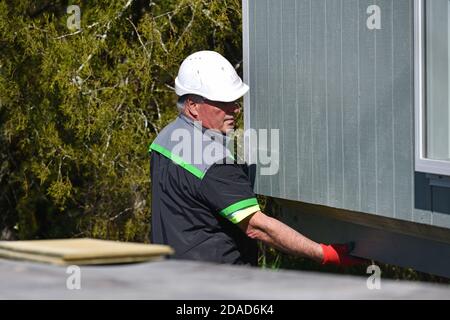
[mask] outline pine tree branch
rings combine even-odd
[[[105,30],[104,34],[100,35],[101,41],[105,41],[109,32],[111,28],[111,22],[116,20],[120,18],[125,10],[131,5],[134,0],[128,0],[128,1],[119,13],[115,16],[113,20],[108,22],[106,26],[106,30]],[[76,73],[79,74],[87,63],[91,60],[95,51],[96,51],[98,47],[98,45],[88,57],[86,61],[79,67]]]
[[[132,21],[130,21],[132,20],[128,18],[126,19],[130,22],[134,29],[138,37],[138,39],[141,44],[143,49],[149,60],[151,59],[151,55],[147,50],[136,27]]]
[[[191,27],[194,21],[195,15],[195,6],[194,8],[190,7],[192,11],[192,15],[190,20],[188,24],[185,28],[180,36],[177,40],[175,46],[175,47],[178,46],[179,43],[183,37]]]
[[[53,38],[56,40],[57,40],[71,36],[78,34],[80,34],[83,30],[84,29],[79,29],[81,30],[78,30],[72,33],[67,34],[57,37]]]

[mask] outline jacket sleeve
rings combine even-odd
[[[250,215],[260,210],[256,197],[253,191],[248,177],[240,166],[236,164],[215,164],[207,171],[202,181],[200,189],[200,196],[203,202],[207,204],[211,211],[221,215],[235,224],[240,222]]]

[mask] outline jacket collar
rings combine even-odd
[[[205,135],[209,137],[212,141],[215,141],[221,143],[225,146],[229,146],[228,145],[231,141],[231,140],[230,136],[224,134],[217,130],[209,129],[204,127],[200,125],[200,122],[194,120],[185,115],[180,113],[178,116],[179,119],[184,122],[195,130],[201,130],[203,135]]]

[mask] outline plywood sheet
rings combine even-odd
[[[66,239],[44,240],[16,241],[0,241],[0,257],[43,262],[55,264],[103,264],[126,263],[155,260],[161,259],[168,255],[173,254],[173,249],[168,246],[150,244],[130,243],[83,238],[85,239]]]

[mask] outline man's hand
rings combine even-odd
[[[323,265],[332,264],[342,266],[352,266],[356,265],[367,264],[366,260],[350,256],[349,254],[353,249],[353,242],[348,244],[329,244],[331,245],[320,244],[322,248],[323,252],[323,258],[322,263]]]

